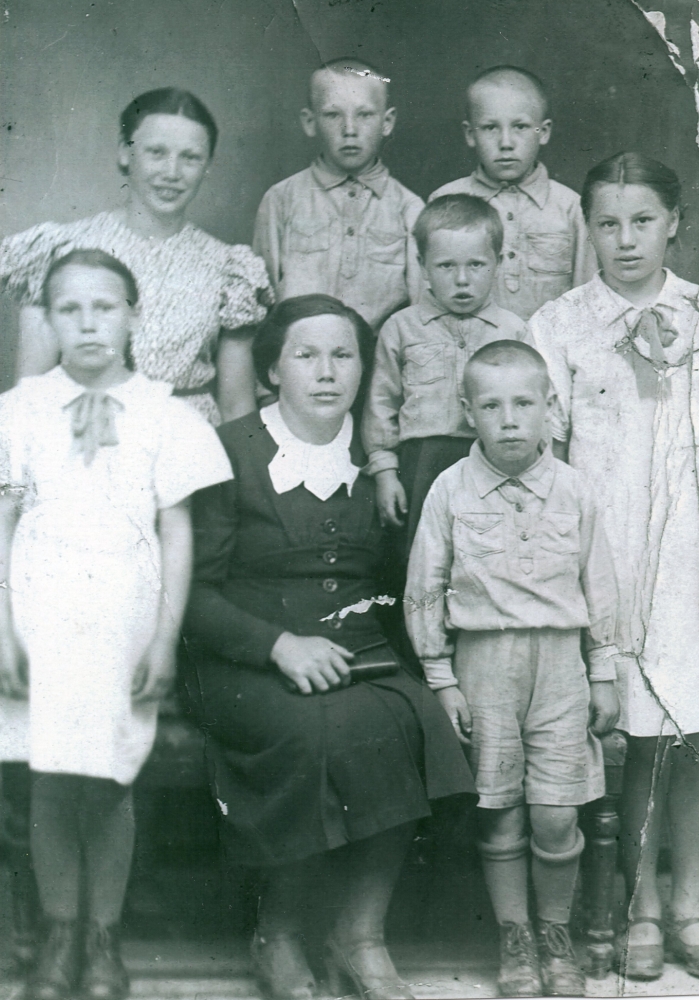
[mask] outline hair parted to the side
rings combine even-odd
[[[466,91],[466,110],[469,117],[471,112],[471,96],[474,86],[479,83],[491,79],[497,83],[519,77],[527,82],[536,92],[542,104],[542,120],[549,118],[550,108],[549,97],[542,81],[536,74],[522,67],[507,64],[503,64],[487,68],[479,73],[468,85]]]
[[[595,188],[604,183],[624,185],[629,184],[645,186],[653,190],[668,211],[680,209],[681,185],[676,173],[662,163],[638,152],[620,152],[599,163],[588,172],[584,182],[581,194],[581,206],[585,219],[589,220]]]
[[[390,95],[389,90],[390,78],[383,73],[380,69],[368,62],[352,57],[339,57],[322,64],[312,73],[309,81],[308,104],[309,109],[313,107],[313,86],[318,74],[324,71],[329,71],[337,74],[374,79],[385,87],[386,107],[390,107]]]
[[[297,321],[315,316],[332,315],[346,318],[355,329],[362,367],[362,381],[352,410],[359,413],[370,378],[376,341],[371,327],[356,311],[335,298],[324,294],[317,293],[289,298],[275,305],[256,332],[252,346],[253,361],[257,377],[264,387],[276,393],[277,389],[269,380],[269,371],[278,361],[282,351],[288,329]]]
[[[148,115],[159,114],[184,116],[203,126],[207,133],[209,141],[209,155],[213,156],[217,141],[218,129],[215,120],[204,104],[190,91],[169,87],[156,89],[142,94],[133,99],[120,115],[120,138],[126,145],[130,143],[137,128]]]
[[[547,365],[543,357],[535,348],[524,342],[516,340],[504,339],[486,344],[473,354],[465,366],[463,380],[463,391],[466,398],[471,398],[471,392],[473,384],[477,377],[476,370],[479,364],[494,367],[519,366],[527,366],[534,369],[540,374],[542,381],[542,391],[547,395],[551,386]]]
[[[452,194],[440,196],[428,203],[417,218],[413,232],[420,257],[423,261],[427,251],[430,234],[441,229],[453,230],[468,229],[484,226],[488,232],[495,255],[499,258],[502,250],[504,235],[502,222],[498,211],[485,200],[475,196],[463,194]]]
[[[66,267],[73,265],[96,269],[103,269],[108,270],[118,275],[124,283],[127,302],[132,308],[136,306],[139,296],[137,282],[129,268],[118,259],[99,249],[75,249],[64,255],[53,260],[47,272],[43,282],[41,299],[43,307],[49,311],[51,307],[51,280]]]

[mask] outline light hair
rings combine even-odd
[[[420,213],[413,228],[413,233],[421,259],[424,260],[428,248],[429,236],[436,231],[445,229],[455,231],[463,229],[473,229],[479,226],[485,227],[491,242],[496,258],[500,257],[504,238],[503,225],[498,211],[483,199],[470,195],[458,194],[440,196],[432,200]]]
[[[466,91],[466,113],[470,121],[472,110],[471,104],[473,88],[479,83],[490,80],[496,83],[511,81],[516,78],[524,80],[529,87],[535,91],[542,105],[542,120],[546,120],[549,116],[549,101],[547,93],[540,78],[530,71],[514,65],[498,65],[484,70],[475,77],[469,84]]]
[[[463,390],[465,398],[472,399],[473,384],[477,377],[474,370],[480,365],[493,367],[524,366],[535,369],[541,378],[542,391],[545,396],[549,393],[551,386],[549,375],[545,360],[537,350],[524,342],[515,340],[505,339],[487,344],[473,354],[465,367],[463,378]]]
[[[340,57],[325,63],[313,72],[310,78],[308,96],[308,107],[313,111],[313,91],[319,75],[325,71],[329,71],[338,75],[352,76],[373,79],[383,85],[386,101],[386,107],[389,108],[389,89],[390,79],[376,67],[369,63],[352,57]]]

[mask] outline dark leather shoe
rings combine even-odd
[[[274,1000],[312,1000],[316,992],[316,983],[303,951],[300,935],[292,934],[279,934],[268,938],[256,931],[251,946],[251,953],[257,978],[265,993]]]
[[[90,1000],[124,1000],[129,994],[129,979],[121,958],[118,926],[103,927],[95,923],[91,923],[88,929],[85,948],[85,965],[81,987],[82,995]]]
[[[78,921],[54,920],[50,922],[48,935],[40,950],[38,965],[35,973],[29,985],[28,1000],[69,1000],[78,981],[80,968],[81,936]]]
[[[544,995],[549,996],[585,997],[585,977],[577,961],[572,945],[567,925],[545,921],[541,921],[538,930],[538,947],[540,963],[540,969]]]
[[[530,923],[520,924],[507,922],[500,925],[500,968],[497,985],[500,996],[507,997],[527,997],[540,996],[542,992],[542,984],[540,976],[538,954],[533,929]]]
[[[620,952],[619,965],[621,975],[633,980],[650,981],[657,979],[662,975],[664,964],[664,946],[662,940],[657,944],[645,943],[631,943],[628,939],[628,928],[638,924],[647,923],[655,925],[662,929],[661,919],[649,917],[639,917],[628,922],[628,926]]]
[[[671,918],[668,922],[666,930],[666,944],[668,949],[678,961],[685,965],[687,971],[691,976],[699,977],[699,945],[688,945],[681,937],[681,931],[686,927],[699,922],[699,917],[693,917],[682,920]]]

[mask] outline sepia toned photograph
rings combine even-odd
[[[699,996],[699,2],[687,0],[6,0],[0,21],[0,1000],[458,1000],[462,998]]]

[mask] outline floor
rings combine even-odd
[[[132,981],[132,997],[171,1000],[258,1000],[261,996],[251,972],[246,933],[222,931],[220,920],[216,925],[196,914],[203,901],[209,908],[217,887],[199,873],[190,872],[182,891],[188,896],[192,921],[187,928],[181,921],[161,927],[160,936],[152,937],[138,933],[134,916],[126,925],[124,955]],[[400,922],[406,896],[415,896],[415,883],[409,871],[394,906],[391,952],[399,970],[419,1000],[496,997],[497,954],[495,929],[488,911],[481,912],[483,889],[479,879],[470,879],[472,890],[463,923],[471,929],[456,940],[452,934],[443,934],[444,940],[435,939],[434,932],[439,922],[428,906],[417,910],[429,941],[405,941],[406,925]],[[699,982],[675,964],[667,964],[662,978],[653,984],[623,983],[612,973],[603,981],[588,979],[589,997],[699,995]],[[9,930],[9,894],[7,869],[0,867],[0,1000],[22,1000],[25,985],[9,972],[7,957]],[[584,946],[578,938],[579,954],[584,958]],[[430,878],[433,889],[440,879]]]

